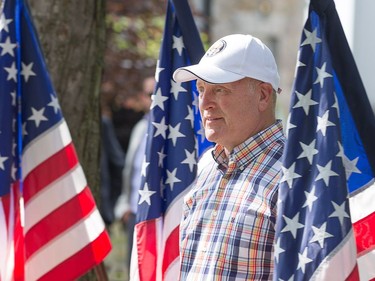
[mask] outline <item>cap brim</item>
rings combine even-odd
[[[206,65],[199,64],[190,66],[178,68],[173,74],[173,79],[177,82],[184,82],[193,80],[200,79],[213,84],[222,83],[228,83],[232,82],[237,81],[245,77],[245,76],[221,69],[212,65]]]

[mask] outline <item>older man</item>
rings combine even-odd
[[[273,247],[275,228],[277,199],[284,139],[281,121],[275,118],[276,93],[279,92],[279,77],[275,60],[270,50],[258,39],[250,35],[235,34],[224,37],[212,45],[198,64],[177,69],[174,74],[174,79],[179,82],[197,80],[197,88],[199,92],[199,106],[207,139],[217,144],[202,168],[192,189],[184,198],[183,217],[180,227],[181,280],[271,280],[273,268]]]

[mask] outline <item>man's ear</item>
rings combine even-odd
[[[260,112],[261,111],[265,111],[268,107],[269,109],[270,104],[273,103],[273,97],[272,99],[273,93],[273,89],[271,84],[263,82],[259,85],[260,87],[259,107]]]

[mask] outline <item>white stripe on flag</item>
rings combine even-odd
[[[23,178],[26,178],[30,171],[50,157],[55,154],[67,145],[71,143],[71,139],[70,132],[64,119],[63,121],[56,126],[52,128],[48,131],[41,135],[36,139],[24,150],[22,158],[22,174]]]
[[[375,249],[372,249],[374,250],[368,252],[357,259],[360,276],[360,280],[370,280],[374,278],[375,278],[375,268],[374,264],[375,256]]]
[[[164,281],[174,281],[179,279],[180,273],[180,260],[181,259],[177,258],[170,264],[166,272],[165,271]]]
[[[354,196],[349,198],[349,202],[351,215],[352,224],[362,219],[375,212],[375,205],[373,201],[373,198],[375,198],[375,183],[373,182],[372,184],[365,189],[359,193],[354,195]]]

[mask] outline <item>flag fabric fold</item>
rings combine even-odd
[[[302,34],[287,126],[287,139],[283,161],[283,173],[279,193],[279,203],[275,244],[275,269],[274,280],[369,280],[375,277],[374,263],[375,259],[375,204],[374,166],[375,118],[340,22],[333,0],[311,0],[308,17]]]
[[[79,277],[101,262],[109,252],[111,248],[110,240],[78,160],[68,127],[62,114],[42,53],[26,1],[18,0],[6,0],[2,2],[0,21],[0,177],[0,280],[71,280]]]
[[[204,53],[203,46],[186,0],[182,1],[176,1],[176,5],[170,0],[168,3],[163,37],[155,77],[157,81],[152,99],[150,118],[147,135],[147,143],[143,168],[143,177],[138,206],[131,266],[131,280],[177,280],[179,275],[179,225],[182,214],[182,198],[195,178],[197,169],[197,158],[211,145],[205,138],[200,119],[198,107],[197,94],[194,82],[176,83],[171,77],[176,68],[196,63]],[[195,48],[187,48],[193,44]]]

